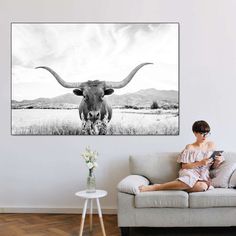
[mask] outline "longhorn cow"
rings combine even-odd
[[[89,126],[94,129],[96,124],[103,122],[103,129],[105,125],[105,130],[102,131],[101,127],[96,131],[92,133],[90,131],[89,134],[106,134],[106,127],[107,123],[111,120],[112,116],[112,109],[107,102],[103,99],[105,95],[110,95],[115,91],[113,90],[125,87],[131,80],[139,69],[146,65],[154,63],[142,63],[134,68],[129,74],[126,78],[119,82],[103,81],[96,80],[92,81],[82,82],[67,82],[62,79],[55,71],[48,67],[42,66],[36,67],[36,69],[40,68],[45,69],[50,72],[61,85],[66,88],[74,88],[73,93],[78,96],[84,96],[79,106],[79,111],[80,119],[83,121],[84,127],[89,123]]]

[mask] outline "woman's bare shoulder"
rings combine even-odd
[[[187,144],[185,148],[187,150],[193,150],[194,148],[193,144]]]
[[[208,141],[207,144],[207,148],[208,150],[212,150],[216,148],[216,146],[214,142],[212,141]]]

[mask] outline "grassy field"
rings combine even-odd
[[[12,109],[12,134],[15,135],[81,135],[81,125],[82,123],[79,118],[78,110],[74,109],[70,110],[42,109]],[[141,109],[143,110],[125,109],[113,109],[113,115],[112,119],[108,125],[108,130],[107,135],[175,135],[179,133],[178,121],[179,117],[178,114],[178,110],[149,110]]]

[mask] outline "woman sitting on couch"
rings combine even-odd
[[[146,186],[140,186],[139,189],[142,192],[148,191],[169,190],[184,190],[188,192],[198,192],[205,191],[212,188],[209,173],[209,168],[217,168],[224,160],[223,156],[217,156],[214,160],[211,157],[211,155],[215,149],[215,144],[211,141],[207,141],[207,138],[210,134],[210,128],[209,124],[205,121],[197,121],[192,125],[192,130],[196,138],[195,142],[187,145],[180,155],[177,160],[178,163],[181,163],[181,168],[179,172],[179,178],[173,181],[161,184],[157,184]]]

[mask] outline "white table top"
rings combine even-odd
[[[107,191],[101,190],[95,190],[97,191],[93,193],[89,193],[85,192],[88,190],[84,190],[82,191],[76,192],[75,195],[79,197],[90,199],[97,198],[101,198],[106,196],[107,195]]]

